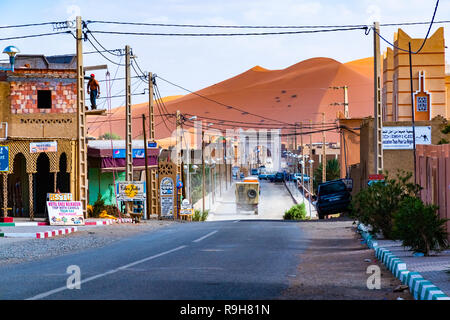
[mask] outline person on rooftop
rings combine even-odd
[[[91,74],[90,79],[88,82],[87,87],[87,93],[90,94],[91,108],[91,110],[96,110],[97,106],[96,104],[96,100],[100,95],[100,87],[99,83],[95,78],[95,74]]]

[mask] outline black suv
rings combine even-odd
[[[270,181],[273,182],[284,182],[285,178],[285,176],[283,172],[277,172],[274,176],[270,178]]]
[[[327,215],[345,212],[349,210],[349,205],[351,201],[351,195],[345,183],[341,180],[335,180],[319,184],[318,189],[316,207],[319,217],[319,219],[323,219]]]

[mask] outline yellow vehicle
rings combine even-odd
[[[260,192],[260,185],[257,177],[250,177],[249,178],[245,178],[243,182],[236,182],[236,187],[235,191],[236,199],[236,204],[237,214],[241,211],[254,211],[255,214],[258,214],[258,207]]]

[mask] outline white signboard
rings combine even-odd
[[[74,225],[76,226],[85,224],[83,213],[82,203],[79,201],[47,201],[47,207],[50,223],[50,225]]]
[[[30,153],[52,152],[57,152],[57,142],[55,141],[52,141],[48,142],[31,142],[30,145]]]
[[[142,201],[146,199],[146,190],[144,181],[135,181],[133,182],[121,181],[116,183],[117,189],[117,200],[122,201]]]
[[[173,179],[169,177],[166,177],[161,180],[160,187],[160,196],[161,212],[161,216],[172,216],[174,213],[174,195],[175,191]]]
[[[384,150],[413,150],[413,131],[412,127],[383,127],[383,132],[382,137]],[[431,145],[431,126],[421,126],[419,127],[415,127],[416,139],[416,145]]]

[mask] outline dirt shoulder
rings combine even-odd
[[[44,258],[51,257],[78,252],[85,249],[100,247],[104,246],[127,237],[131,237],[140,233],[150,232],[181,222],[166,220],[147,220],[137,224],[115,224],[103,226],[84,226],[78,227],[78,231],[74,233],[45,239],[0,238],[0,265],[15,263],[20,263],[38,260]]]
[[[356,227],[351,220],[343,218],[329,220],[302,222],[298,225],[310,240],[309,249],[300,255],[300,263],[298,267],[296,277],[291,280],[289,288],[283,293],[281,299],[296,300],[395,300],[400,297],[406,300],[414,300],[408,290],[401,293],[396,293],[392,290],[401,284],[384,265],[375,259],[374,251],[361,244],[360,237],[355,231]],[[381,290],[368,290],[367,285],[367,280],[370,275],[366,273],[369,265],[376,265],[380,267],[381,273]],[[371,262],[365,262],[368,258]]]

